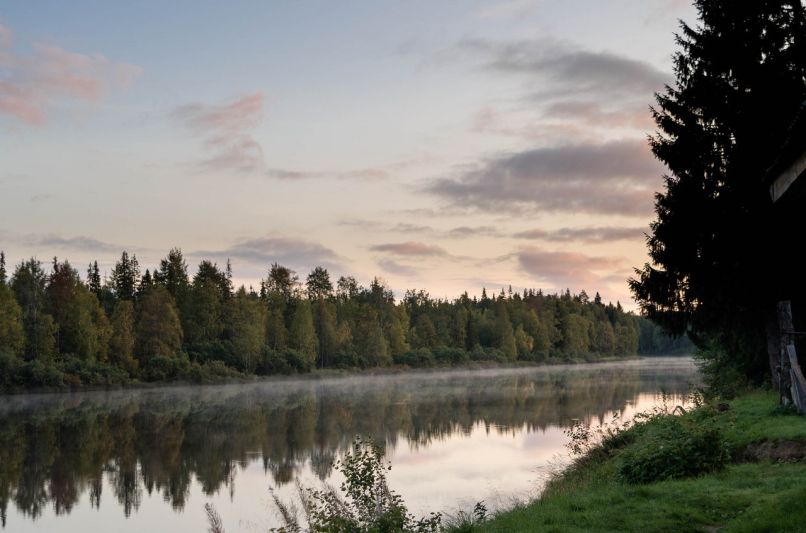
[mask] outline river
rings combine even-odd
[[[146,390],[0,397],[0,516],[4,530],[16,532],[40,531],[195,532],[206,530],[204,503],[213,503],[229,531],[264,531],[277,524],[269,488],[288,501],[293,498],[297,480],[308,487],[340,481],[330,466],[359,434],[384,445],[392,467],[388,481],[415,514],[471,508],[480,499],[491,510],[537,495],[549,472],[560,467],[567,459],[565,430],[575,418],[597,424],[619,415],[622,420],[665,401],[671,408],[680,403],[697,376],[691,359],[658,357],[613,363],[486,370],[462,370],[320,379],[279,379],[244,385],[163,388]]]

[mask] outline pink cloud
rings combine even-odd
[[[409,256],[437,256],[446,255],[445,250],[435,245],[429,245],[421,242],[413,241],[398,243],[390,243],[375,245],[370,247],[371,251],[387,252],[398,255]]]
[[[180,106],[173,111],[172,116],[183,124],[193,135],[201,138],[210,156],[202,164],[204,168],[222,170],[235,170],[241,172],[249,172],[266,171],[262,148],[252,135],[250,130],[254,129],[262,119],[265,96],[261,91],[241,97],[226,104],[215,105],[196,103]]]
[[[556,289],[570,288],[577,290],[587,287],[600,287],[608,281],[607,277],[612,276],[614,271],[621,271],[625,267],[625,262],[622,258],[589,256],[578,252],[554,251],[548,251],[538,247],[531,246],[521,248],[516,255],[521,269],[538,279],[553,284]],[[625,271],[622,281],[628,276],[629,272]]]
[[[28,54],[17,53],[13,47],[14,35],[8,27],[0,25],[0,67],[6,71],[6,76],[0,83],[0,113],[30,124],[41,125],[47,122],[47,111],[57,103],[73,101],[96,102],[101,100],[105,92],[111,87],[126,87],[143,72],[139,66],[123,63],[114,63],[98,53],[89,55],[69,51],[54,45],[39,43],[32,44],[32,52]]]

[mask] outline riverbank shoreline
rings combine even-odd
[[[703,405],[682,415],[657,416],[624,432],[617,432],[590,449],[550,481],[539,498],[529,503],[498,513],[488,520],[461,530],[476,532],[547,531],[802,531],[806,516],[802,503],[806,497],[806,418],[778,407],[775,394],[768,391],[753,391],[726,403]],[[683,446],[673,455],[663,455],[663,448],[675,448],[675,434],[663,429],[671,421],[686,432],[680,435]],[[675,476],[696,465],[703,470]],[[715,438],[721,449],[713,449],[716,456],[710,456]]]
[[[491,369],[529,369],[567,367],[571,368],[586,364],[600,364],[663,358],[688,359],[691,355],[638,355],[622,357],[611,357],[589,360],[583,357],[572,359],[563,358],[551,359],[542,362],[520,361],[504,363],[492,361],[473,361],[460,365],[452,365],[421,367],[413,367],[402,365],[372,368],[318,369],[307,373],[275,374],[262,376],[244,375],[225,377],[215,377],[201,381],[183,380],[170,380],[149,382],[135,381],[125,384],[103,385],[66,385],[62,387],[47,387],[25,388],[8,391],[0,391],[0,397],[31,394],[38,395],[105,391],[154,390],[176,387],[198,387],[228,385],[248,385],[277,382],[302,381],[315,381],[363,376],[391,376],[424,375],[449,372],[469,372]]]

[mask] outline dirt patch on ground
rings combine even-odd
[[[770,460],[780,462],[797,462],[806,460],[806,440],[785,440],[781,441],[764,441],[750,444],[745,449],[742,455],[743,461],[752,462],[763,460]]]

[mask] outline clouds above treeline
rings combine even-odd
[[[570,212],[606,215],[629,215],[638,216],[651,214],[653,195],[660,180],[661,168],[648,150],[644,141],[625,140],[596,144],[584,144],[537,148],[494,156],[462,172],[456,177],[434,179],[423,190],[448,201],[450,205],[495,211]]]
[[[481,57],[483,67],[497,72],[528,75],[540,79],[542,87],[530,95],[537,100],[569,95],[593,95],[597,97],[607,95],[620,99],[638,94],[650,94],[661,89],[672,79],[671,75],[648,63],[611,52],[586,50],[570,43],[549,39],[498,42],[481,39],[465,39],[458,44],[458,48]]]
[[[515,233],[513,237],[521,239],[539,240],[551,242],[565,243],[570,242],[595,243],[607,243],[626,240],[631,241],[640,241],[649,228],[643,227],[583,227],[573,228],[567,227],[554,230],[546,230],[538,228]]]
[[[591,256],[580,252],[552,251],[534,246],[528,246],[520,249],[517,253],[517,260],[520,268],[531,276],[537,281],[547,284],[556,290],[562,290],[568,288],[579,290],[583,288],[603,288],[613,282],[614,278],[625,282],[630,272],[627,262],[623,258],[611,257]],[[623,272],[623,279],[616,273]]]
[[[406,241],[408,242],[378,244],[369,247],[370,251],[381,252],[385,252],[401,256],[416,257],[423,257],[444,256],[448,254],[444,249],[438,246],[416,241]]]
[[[25,43],[24,52],[19,51],[12,29],[0,23],[0,114],[20,122],[32,125],[44,125],[48,120],[48,115],[57,105],[74,102],[99,103],[110,89],[125,88],[144,72],[141,67],[123,62],[114,62],[99,53],[86,54],[70,51],[55,45],[41,42]]]
[[[194,251],[189,254],[195,257],[211,258],[221,260],[231,259],[235,261],[240,260],[257,266],[264,267],[276,262],[301,272],[307,272],[315,266],[322,266],[334,269],[340,269],[343,259],[333,250],[317,242],[299,238],[269,236],[243,240],[223,249]]]
[[[179,106],[170,115],[195,137],[202,140],[204,151],[209,154],[201,163],[203,168],[213,170],[233,171],[247,173],[263,171],[265,167],[263,149],[254,137],[252,132],[262,120],[265,97],[263,93],[258,91],[221,104],[192,103]]]

